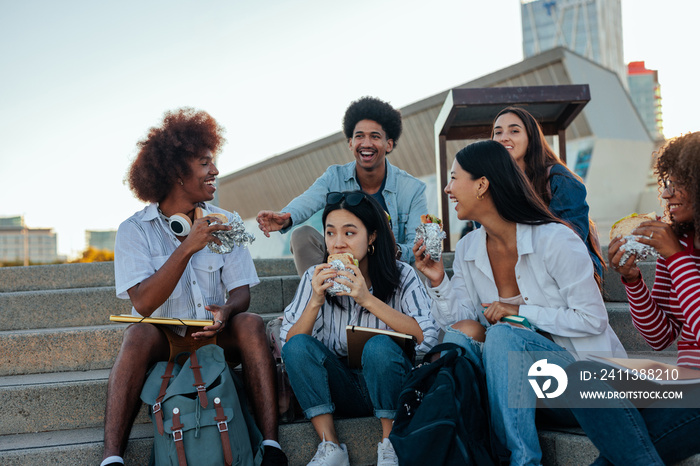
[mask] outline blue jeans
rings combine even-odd
[[[349,369],[345,358],[339,358],[320,341],[306,334],[299,334],[290,338],[282,348],[282,355],[292,388],[306,417],[310,419],[322,414],[334,413],[337,407],[338,413],[355,417],[373,414],[379,418],[393,419],[396,413],[398,397],[405,377],[412,367],[411,363],[402,350],[388,336],[380,335],[371,338],[365,345],[362,355],[362,370]]]
[[[542,455],[535,420],[538,399],[533,388],[528,381],[528,371],[535,361],[545,358],[549,364],[555,364],[563,369],[574,361],[573,356],[554,342],[532,330],[513,326],[504,322],[488,327],[484,344],[477,342],[451,327],[446,329],[444,340],[459,344],[467,349],[467,356],[473,361],[479,360],[486,374],[492,429],[497,438],[510,452],[510,465],[540,465]],[[540,414],[546,416],[548,421],[564,425],[575,425],[576,422],[571,412],[554,404],[552,400],[546,398],[539,401]]]
[[[576,398],[580,391],[599,391],[603,392],[630,389],[645,389],[656,390],[660,387],[649,382],[643,383],[638,382],[633,386],[619,380],[607,382],[594,377],[585,379],[580,375],[582,371],[600,374],[602,369],[607,367],[600,363],[588,361],[579,361],[566,368],[571,387],[568,393],[572,411],[583,429],[600,452],[600,456],[594,464],[599,465],[617,464],[622,465],[632,465],[636,464],[653,465],[673,464],[700,452],[700,443],[697,438],[700,431],[700,407],[672,407],[678,400],[657,400],[644,407],[637,407],[628,399],[617,398],[597,401],[594,408],[583,408],[581,400]],[[683,389],[683,399],[694,400],[700,399],[700,387],[694,386],[663,386],[664,389]]]

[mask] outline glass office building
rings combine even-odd
[[[559,46],[565,47],[615,72],[619,76],[623,86],[627,86],[627,78],[623,55],[621,0],[521,0],[521,13],[523,40],[523,50],[525,58],[530,57]]]

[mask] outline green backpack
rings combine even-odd
[[[192,354],[182,366],[173,362],[158,362],[149,372],[140,397],[149,407],[149,414],[155,427],[152,462],[156,465],[235,465],[248,466],[259,465],[262,459],[262,437],[246,407],[245,400],[239,402],[238,391],[232,374],[225,360],[223,351],[218,345],[205,345]]]

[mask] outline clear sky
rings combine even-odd
[[[53,227],[58,234],[58,253],[73,256],[85,248],[84,230],[116,229],[121,221],[143,206],[122,182],[136,145],[150,127],[158,124],[164,111],[188,105],[208,111],[226,130],[227,142],[218,162],[221,176],[338,131],[347,104],[364,95],[378,96],[399,108],[523,60],[519,0],[356,0],[345,2],[322,0],[187,0],[124,0],[113,2],[86,0],[0,0],[0,216],[24,215],[29,228]],[[622,0],[625,61],[645,60],[648,68],[659,69],[666,137],[699,129],[696,49],[700,3],[690,0]]]

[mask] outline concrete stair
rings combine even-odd
[[[99,465],[102,453],[102,431],[107,378],[120,344],[125,324],[109,323],[109,314],[129,313],[130,303],[115,297],[112,263],[85,264],[0,268],[0,407],[0,465]],[[260,314],[266,320],[280,315],[295,293],[299,281],[291,259],[255,260],[261,284],[252,289],[251,311]],[[543,463],[548,465],[587,464],[595,459],[597,451],[581,431],[576,429],[541,430],[540,437],[544,452]],[[674,361],[675,349],[653,355],[631,324],[623,288],[616,275],[605,280],[605,292],[611,323],[628,350],[638,355],[652,356]],[[337,419],[337,429],[342,440],[347,443],[352,465],[373,464],[376,460],[376,445],[381,433],[380,423],[375,418]],[[280,425],[281,443],[292,465],[305,464],[314,454],[318,441],[309,421]],[[137,418],[126,455],[127,464],[147,464],[152,442],[152,428],[144,406]],[[653,280],[653,263],[642,264],[645,279]],[[682,463],[686,465],[700,465],[700,455]],[[451,267],[452,254],[445,254],[446,266]]]

